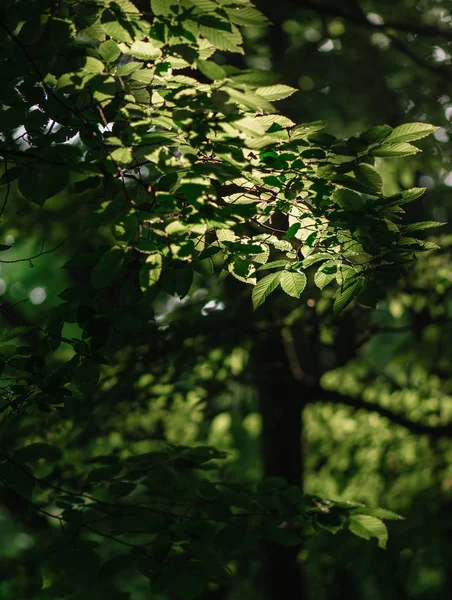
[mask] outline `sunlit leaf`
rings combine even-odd
[[[305,273],[287,271],[283,271],[281,275],[280,281],[281,287],[285,293],[292,297],[299,298],[301,294],[306,286],[307,280]]]
[[[348,306],[353,299],[358,295],[361,290],[363,286],[363,280],[356,276],[354,276],[347,280],[346,280],[344,284],[340,286],[336,293],[334,302],[333,309],[334,314],[339,314],[342,310]]]
[[[424,138],[436,131],[438,127],[425,123],[407,123],[394,128],[387,138],[385,138],[385,143],[392,143],[409,142]]]
[[[376,538],[378,541],[379,548],[386,549],[388,537],[387,528],[383,521],[373,516],[367,515],[356,515],[350,518],[349,528],[351,532],[360,537],[367,539]]]
[[[259,280],[253,289],[252,296],[252,300],[254,309],[256,309],[264,303],[269,294],[275,290],[280,284],[281,272],[277,272],[266,276]]]

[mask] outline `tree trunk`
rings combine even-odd
[[[286,355],[281,329],[277,326],[269,325],[256,345],[253,359],[255,376],[259,397],[259,407],[263,422],[262,441],[262,451],[265,476],[283,477],[291,484],[302,488],[303,462],[301,438],[302,430],[302,406],[300,390],[302,383],[295,378]],[[285,547],[268,541],[263,550],[262,565],[263,583],[265,590],[265,597],[269,600],[301,600],[305,598],[303,577],[301,566],[297,559],[300,547]]]

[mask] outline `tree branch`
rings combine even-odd
[[[386,30],[391,29],[405,33],[409,33],[429,38],[441,38],[452,42],[452,30],[438,27],[438,26],[419,23],[407,23],[399,21],[386,21],[383,23],[376,23],[369,21],[359,7],[356,14],[344,10],[340,7],[340,3],[323,4],[321,5],[311,0],[306,0],[305,5],[310,9],[320,14],[331,17],[339,17],[347,21],[364,28],[385,32]]]
[[[311,403],[316,403],[320,401],[346,405],[360,410],[364,410],[377,413],[394,423],[407,429],[414,434],[423,434],[427,435],[433,439],[437,439],[443,437],[452,438],[452,423],[435,426],[411,420],[402,414],[394,412],[376,403],[364,401],[360,398],[354,398],[350,396],[344,395],[338,392],[324,389],[319,386],[315,394],[312,395]]]
[[[444,79],[449,83],[451,78],[449,69],[442,67],[444,66],[432,64],[426,60],[422,59],[419,55],[412,51],[407,45],[402,42],[394,35],[387,34],[388,37],[396,50],[400,53],[408,57],[413,63],[422,68],[430,71],[434,74]]]

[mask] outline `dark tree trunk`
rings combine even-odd
[[[280,327],[269,325],[256,344],[253,360],[254,370],[259,397],[259,407],[263,422],[262,443],[262,451],[265,476],[273,476],[285,478],[290,484],[302,487],[303,462],[301,438],[302,430],[302,401],[300,392],[301,382],[295,378],[288,360]],[[262,570],[265,597],[269,600],[301,600],[305,598],[303,577],[301,566],[297,559],[300,547],[286,547],[268,542],[263,549]]]
[[[345,598],[348,600],[359,600],[359,595],[357,590],[353,571],[350,569],[340,568],[335,572],[334,586],[331,592],[331,600],[342,600]]]

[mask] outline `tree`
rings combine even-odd
[[[148,377],[159,374],[161,385],[197,356],[179,353],[180,332],[202,335],[197,319],[175,320],[161,318],[163,294],[185,298],[196,281],[216,273],[220,282],[228,275],[252,287],[251,302],[265,321],[276,319],[277,328],[252,350],[251,363],[269,373],[274,384],[281,373],[279,358],[285,351],[292,374],[284,366],[282,380],[290,396],[297,366],[291,359],[290,331],[278,322],[277,301],[261,306],[275,290],[299,300],[307,283],[306,269],[315,266],[314,282],[320,290],[336,283],[333,312],[337,315],[355,299],[371,307],[413,262],[417,253],[437,247],[411,234],[436,222],[397,225],[399,208],[423,194],[420,187],[385,196],[374,158],[411,156],[419,151],[412,143],[437,129],[423,122],[375,127],[343,141],[323,132],[323,122],[298,124],[278,113],[273,103],[295,92],[269,72],[230,66],[221,57],[225,51],[242,54],[241,27],[262,25],[263,17],[249,2],[152,0],[150,9],[138,2],[33,2],[26,0],[8,3],[1,12],[3,90],[0,151],[4,194],[1,215],[18,244],[4,240],[2,264],[35,264],[47,252],[64,265],[67,283],[46,315],[28,319],[14,306],[3,308],[9,325],[2,337],[3,378],[1,464],[2,502],[30,538],[31,547],[9,557],[4,566],[14,596],[128,598],[127,575],[138,571],[151,582],[152,592],[185,598],[197,597],[210,584],[223,584],[231,564],[266,540],[271,563],[284,555],[294,571],[294,551],[307,528],[335,531],[344,527],[362,538],[375,537],[383,548],[388,534],[382,519],[398,518],[394,513],[351,503],[336,502],[301,493],[301,455],[290,435],[284,452],[293,452],[293,463],[280,472],[275,449],[264,446],[268,478],[255,490],[217,478],[215,464],[228,455],[208,445],[167,444],[168,439],[144,440],[132,415],[157,418],[148,405],[153,393]],[[299,433],[300,403],[292,402],[280,412],[283,428],[278,428],[274,400],[280,386],[261,388],[263,422],[282,444],[289,424]],[[245,312],[239,322],[249,336],[259,335],[259,322]],[[31,237],[42,242],[41,250],[28,255],[20,245]],[[234,328],[234,312],[208,321]],[[289,548],[275,553],[273,541]]]
[[[305,490],[327,492],[332,498],[353,498],[399,509],[408,521],[393,527],[392,552],[379,555],[370,544],[358,552],[352,541],[306,541],[305,561],[313,599],[334,597],[335,573],[342,569],[356,586],[355,597],[432,598],[447,596],[450,590],[447,547],[438,524],[447,529],[449,500],[447,464],[450,460],[447,427],[434,427],[448,424],[450,374],[446,359],[450,329],[448,266],[450,261],[449,236],[440,237],[443,250],[422,260],[414,273],[399,281],[371,318],[362,311],[352,309],[333,323],[325,310],[326,290],[321,301],[310,291],[314,305],[307,323],[305,314],[293,323],[291,333],[301,366],[311,368],[314,347],[318,361],[313,383],[323,374],[320,387],[343,391],[340,396],[315,392],[304,412]],[[412,207],[418,219],[446,219],[449,212],[450,130],[450,87],[446,72],[451,63],[447,3],[387,3],[362,1],[338,6],[321,2],[303,3],[259,3],[276,24],[249,41],[246,61],[270,65],[283,75],[286,82],[301,86],[304,92],[285,101],[284,108],[294,120],[326,117],[334,133],[354,132],[376,121],[397,125],[409,116],[414,120],[427,116],[443,128],[430,138],[425,154],[378,167],[385,176],[385,190],[397,191],[408,185],[429,185],[428,201]],[[386,417],[366,416],[367,411],[378,412]],[[328,396],[335,404],[323,404]],[[348,557],[355,556],[352,570]],[[341,401],[355,408],[343,408]],[[388,572],[398,575],[387,579]],[[310,327],[311,337],[304,335]]]

